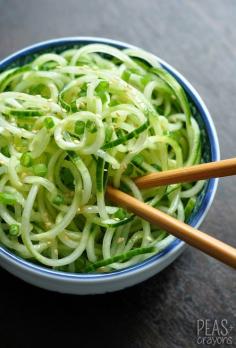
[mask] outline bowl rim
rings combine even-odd
[[[120,270],[116,270],[108,273],[95,274],[69,273],[52,270],[43,266],[35,264],[17,256],[0,245],[0,257],[9,263],[21,268],[25,271],[49,278],[52,278],[65,281],[74,281],[86,283],[106,282],[116,278],[116,280],[145,271],[150,268],[157,267],[158,264],[164,264],[170,258],[179,253],[186,246],[185,242],[175,238],[168,247],[161,252],[141,262],[129,267]],[[115,40],[101,37],[79,36],[67,37],[57,38],[39,42],[28,46],[9,55],[0,62],[0,70],[5,68],[17,59],[47,48],[61,46],[69,44],[100,43],[109,45],[120,48],[131,48],[135,49],[140,48],[122,41]],[[207,130],[211,151],[211,157],[214,162],[220,159],[220,151],[217,133],[211,116],[204,102],[198,93],[185,77],[164,60],[155,55],[153,55],[163,67],[175,77],[196,105]],[[218,178],[208,180],[208,186],[199,210],[190,223],[192,226],[197,228],[202,222],[207,214],[212,204],[218,184]]]

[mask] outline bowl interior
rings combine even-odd
[[[219,150],[217,137],[213,123],[209,114],[204,104],[198,94],[186,80],[176,70],[160,59],[157,58],[164,69],[165,69],[175,77],[184,89],[191,104],[192,114],[197,121],[199,125],[201,133],[202,157],[202,162],[207,162],[219,160]],[[24,65],[29,63],[42,53],[53,52],[59,53],[67,49],[76,48],[92,43],[104,43],[120,49],[131,47],[130,45],[111,40],[91,38],[75,38],[71,39],[59,39],[37,44],[16,53],[3,60],[0,64],[0,72],[15,67]],[[204,218],[213,198],[217,184],[217,179],[209,179],[203,189],[198,196],[196,205],[192,213],[187,222],[197,228]],[[142,262],[140,266],[148,261],[156,260],[167,253],[178,245],[181,241],[177,239],[163,251]],[[0,247],[0,251],[4,249],[4,254],[13,255],[3,247]],[[35,265],[37,268],[45,270],[45,267]],[[31,265],[33,264],[23,260],[25,264]],[[50,271],[53,273],[65,273],[64,272]],[[129,267],[133,269],[138,266],[137,265]],[[119,273],[123,271],[114,271],[113,273]],[[21,259],[14,255],[14,258]]]

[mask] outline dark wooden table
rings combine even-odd
[[[234,271],[209,257],[189,247],[179,259],[160,274],[142,284],[121,292],[106,295],[77,297],[48,292],[26,284],[4,271],[0,269],[0,344],[1,348],[36,347],[61,347],[148,348],[197,347],[197,319],[227,319],[234,327],[231,333],[236,345],[235,308],[236,280]],[[57,37],[82,35],[107,37],[122,40],[137,45],[153,52],[173,65],[191,81],[205,101],[213,117],[219,136],[222,158],[236,156],[236,2],[232,0],[218,1],[170,0],[166,1],[148,0],[93,0],[43,0],[39,1],[27,0],[0,0],[0,58],[25,46],[41,40]],[[235,245],[236,207],[236,177],[221,180],[213,206],[201,228],[227,242]]]

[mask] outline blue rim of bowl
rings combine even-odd
[[[64,280],[77,280],[81,281],[106,280],[113,278],[117,278],[120,276],[132,274],[143,270],[154,265],[154,263],[158,263],[161,259],[166,258],[167,254],[172,254],[176,251],[184,247],[185,243],[177,238],[161,252],[139,263],[121,270],[114,271],[109,273],[94,274],[68,273],[59,271],[51,270],[33,263],[27,261],[13,254],[5,248],[0,247],[0,255],[9,261],[22,266],[26,270],[38,273],[42,275]],[[26,47],[8,56],[0,62],[0,70],[3,70],[17,59],[31,54],[36,53],[42,49],[53,48],[69,44],[74,45],[94,43],[104,43],[121,49],[128,48],[136,48],[138,47],[119,41],[105,38],[89,37],[64,37],[66,38],[53,39],[37,43]],[[212,161],[216,161],[220,159],[220,153],[218,137],[216,131],[213,121],[207,108],[201,97],[189,82],[177,71],[173,67],[157,56],[154,56],[160,64],[178,80],[197,108],[206,128],[209,140],[211,151],[211,157]],[[216,191],[218,183],[218,179],[209,179],[205,195],[199,209],[189,224],[197,228],[201,223],[206,215],[213,201]]]

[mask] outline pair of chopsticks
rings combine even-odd
[[[123,207],[153,224],[155,224],[171,233],[173,235],[194,247],[213,257],[234,268],[236,268],[236,249],[229,245],[172,217],[155,208],[152,207],[121,191],[108,185],[106,193],[107,198],[112,202],[117,204]],[[183,168],[161,172],[153,173],[140,177],[135,180],[136,185],[141,189],[186,182],[190,182],[212,178],[224,177],[236,174],[236,158],[201,164]]]

